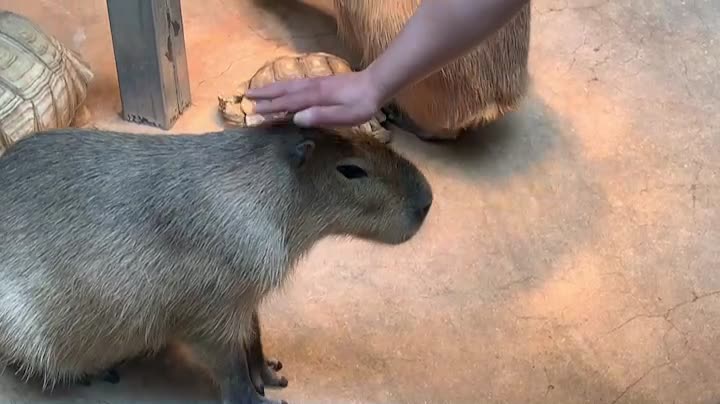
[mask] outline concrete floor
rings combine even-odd
[[[283,361],[290,387],[269,394],[296,403],[715,403],[720,401],[720,131],[720,33],[720,6],[709,0],[653,1],[535,0],[531,58],[533,90],[521,110],[489,128],[454,145],[429,145],[400,133],[393,144],[425,170],[435,190],[436,202],[423,232],[411,243],[392,248],[355,241],[323,241],[302,265],[288,290],[263,309],[266,350]],[[213,131],[221,126],[216,114],[216,94],[233,88],[269,58],[297,49],[338,51],[327,2],[315,0],[317,8],[286,0],[268,10],[261,0],[183,1],[193,105],[172,130],[178,132]],[[88,101],[95,121],[100,127],[154,131],[118,120],[119,100],[105,4],[102,0],[3,1],[0,6],[24,13],[82,52],[98,73]],[[97,384],[43,394],[7,373],[0,378],[1,397],[18,401],[83,399],[93,401],[214,400],[214,389],[180,365],[157,360],[122,368],[120,385]]]

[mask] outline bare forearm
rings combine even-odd
[[[420,80],[462,55],[491,35],[507,22],[528,0],[423,0],[413,16],[384,53],[368,67],[368,72],[377,84],[380,98],[385,101],[403,88]]]

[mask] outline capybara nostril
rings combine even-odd
[[[422,209],[423,217],[423,218],[427,216],[430,210],[432,203],[432,201],[429,201],[426,206]]]
[[[428,199],[427,201],[420,204],[419,205],[420,207],[415,210],[415,215],[417,219],[421,222],[424,221],[428,214],[432,205],[432,199]]]

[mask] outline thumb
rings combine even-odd
[[[293,118],[294,123],[299,126],[310,127],[322,127],[335,126],[339,127],[356,125],[358,119],[353,119],[350,112],[346,107],[338,105],[333,106],[321,107],[313,107],[297,112]]]
[[[314,125],[315,118],[315,114],[314,107],[312,107],[295,113],[293,117],[293,121],[296,125],[304,127],[309,127]]]

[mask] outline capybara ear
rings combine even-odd
[[[315,143],[313,140],[309,140],[305,139],[295,145],[291,153],[291,159],[293,163],[296,167],[301,167],[312,155],[315,148]]]

